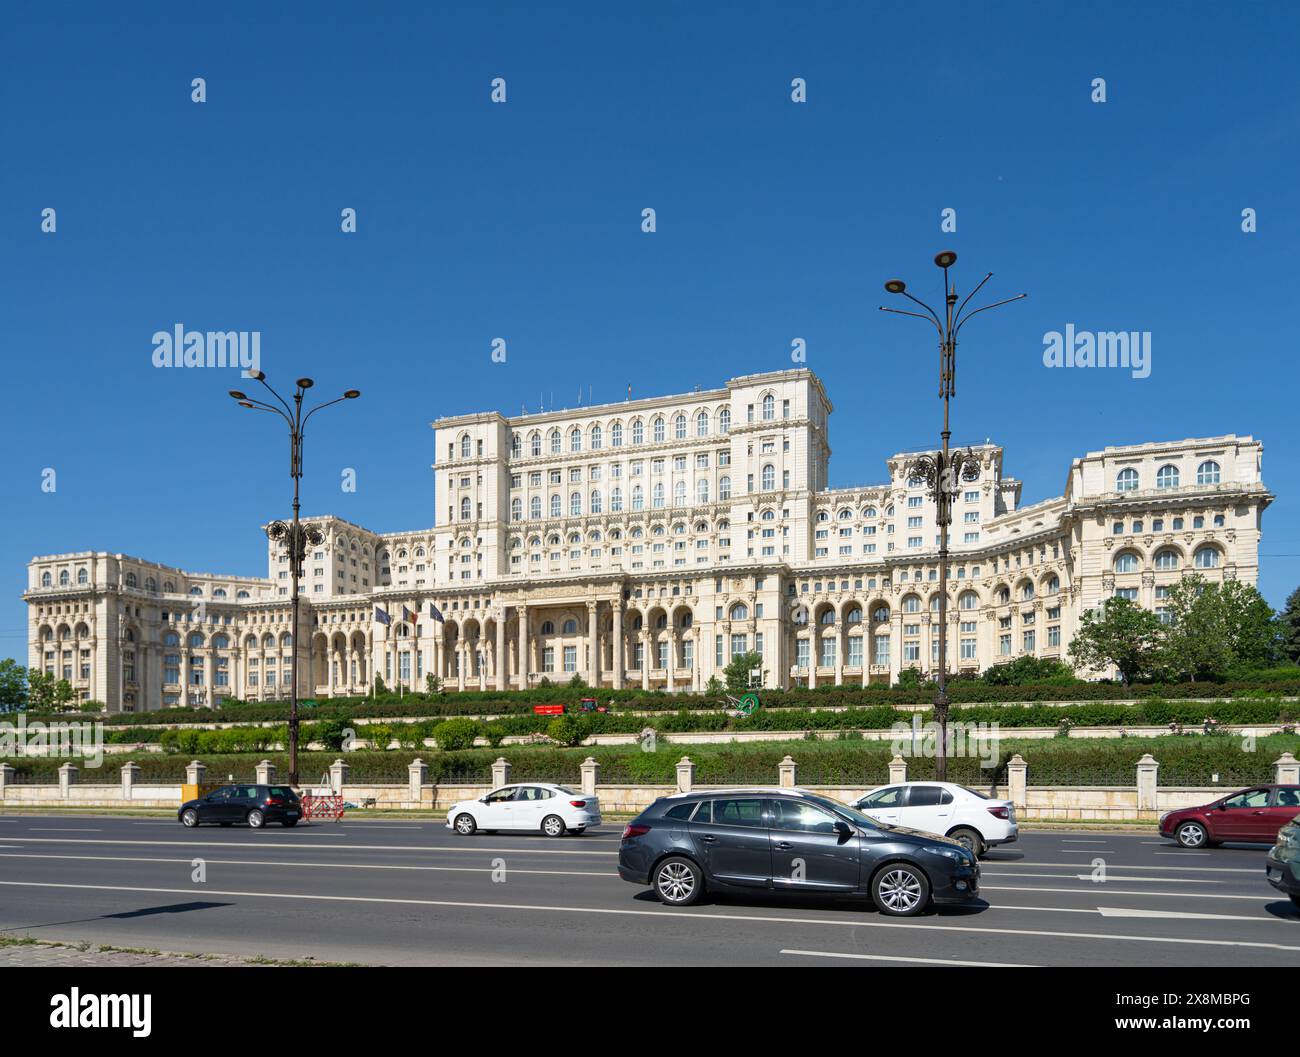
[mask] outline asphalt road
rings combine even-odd
[[[1240,846],[1187,852],[1155,836],[1088,832],[1023,834],[1018,844],[991,852],[983,865],[982,902],[906,920],[886,919],[865,903],[769,896],[718,898],[688,909],[665,909],[643,888],[621,881],[615,872],[620,825],[607,825],[580,837],[455,835],[436,822],[361,820],[262,829],[207,827],[188,831],[173,821],[102,817],[0,816],[0,934],[167,950],[375,964],[434,965],[550,964],[555,965],[901,965],[1294,966],[1300,963],[1300,915],[1263,880],[1265,848]],[[1096,861],[1104,863],[1105,881],[1093,881]],[[205,880],[195,881],[196,859],[203,862]]]

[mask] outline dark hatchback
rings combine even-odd
[[[879,823],[840,803],[801,790],[753,790],[720,790],[675,795],[657,800],[625,828],[619,850],[619,875],[628,882],[651,886],[664,904],[683,907],[694,903],[707,891],[774,891],[871,898],[882,914],[911,917],[933,904],[965,904],[978,896],[979,866],[974,856],[959,841]]]
[[[1300,817],[1296,817],[1282,826],[1278,831],[1275,845],[1268,854],[1266,861],[1266,879],[1275,889],[1288,895],[1294,905],[1300,909]]]
[[[232,784],[222,786],[201,797],[182,804],[178,810],[178,820],[188,828],[207,823],[214,823],[226,826],[244,822],[253,828],[260,828],[269,822],[277,822],[287,827],[295,826],[301,817],[301,805],[299,797],[290,787],[281,785]]]

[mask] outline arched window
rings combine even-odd
[[[702,410],[696,414],[696,433],[697,437],[706,437],[709,433],[709,421],[708,414]]]
[[[731,421],[731,413],[729,408],[724,407],[720,410],[718,415],[719,433],[725,434],[729,432]]]
[[[1132,552],[1125,551],[1116,556],[1114,563],[1114,571],[1117,573],[1128,573],[1137,572],[1139,567],[1139,563],[1137,555]]]
[[[761,473],[761,487],[763,491],[770,491],[775,489],[775,467],[771,464],[764,464]]]
[[[1164,465],[1158,471],[1156,477],[1156,485],[1158,489],[1172,489],[1179,487],[1179,472],[1176,466],[1170,465]]]
[[[460,449],[460,454],[462,458],[468,458],[471,454],[471,439],[469,433],[464,433],[461,438]]]
[[[599,514],[603,512],[603,500],[601,491],[598,489],[591,491],[590,500],[590,513],[595,514]]]
[[[853,511],[848,508],[840,510],[837,516],[840,520],[847,520],[853,517]]]
[[[709,482],[707,478],[701,478],[697,480],[696,493],[696,500],[697,504],[703,504],[709,502]]]
[[[562,633],[566,635],[571,635],[576,634],[578,629],[576,620],[572,619],[568,619],[563,623]]]
[[[1021,586],[1020,596],[1022,601],[1032,600],[1035,595],[1035,590],[1032,583],[1026,583]]]
[[[632,490],[631,497],[632,511],[641,511],[644,507],[644,502],[642,485],[635,485]]]
[[[664,487],[662,483],[655,483],[652,489],[652,508],[662,508],[664,505]]]
[[[223,588],[215,588],[212,593],[214,598],[223,598],[227,597],[227,591]]]
[[[665,441],[665,420],[661,417],[657,417],[653,422],[653,441],[657,443]]]
[[[249,591],[241,589],[237,592],[236,599],[247,599],[251,597]]]
[[[570,452],[580,452],[582,449],[581,443],[582,437],[581,430],[575,426],[570,432]]]
[[[41,586],[47,588],[52,586],[53,582],[50,572],[46,571],[41,574]]]
[[[198,596],[202,595],[202,591],[201,587],[194,586],[190,588],[189,593],[192,596]],[[130,579],[128,576],[128,583]]]
[[[1116,479],[1116,490],[1121,492],[1136,491],[1139,486],[1139,476],[1137,470],[1131,467],[1129,467],[1120,471]]]
[[[1052,575],[1047,582],[1047,593],[1050,595],[1055,595],[1059,593],[1060,589],[1060,581],[1058,576]]]
[[[68,586],[70,582],[70,575],[68,570],[64,569],[59,571],[59,586]],[[130,583],[130,578],[128,575],[128,583],[131,587],[135,585]]]
[[[760,515],[760,520],[765,522],[775,520],[775,511],[770,508],[762,511]]]
[[[821,615],[819,619],[819,624],[826,626],[833,625],[835,622],[835,610],[827,608]]]
[[[1221,467],[1215,460],[1207,460],[1198,465],[1197,476],[1197,485],[1212,485],[1219,484],[1221,479]]]
[[[1155,569],[1159,571],[1166,571],[1177,570],[1180,565],[1180,557],[1177,551],[1171,548],[1166,548],[1161,550],[1155,555],[1154,564]]]
[[[205,642],[202,634],[198,632],[195,632],[188,637],[187,643],[190,648],[201,648]]]
[[[461,502],[460,511],[460,520],[470,520],[472,508],[470,497],[464,497]]]
[[[596,424],[591,427],[590,436],[590,449],[594,451],[602,449],[603,443],[603,432],[600,425]]]
[[[557,494],[553,494],[550,498],[550,516],[554,518],[560,517],[562,512],[562,502],[561,497]]]
[[[920,598],[915,595],[908,595],[903,600],[903,613],[915,613],[920,612],[921,606]]]
[[[77,584],[82,585],[88,583],[88,572],[86,568],[82,567],[77,570]],[[154,582],[152,578],[146,581],[146,589],[152,592],[154,589]]]
[[[686,497],[686,481],[676,481],[673,487],[673,506],[680,506],[685,505]]]
[[[548,620],[542,623],[540,630],[541,635],[550,635],[554,634],[554,626],[553,622]]]
[[[878,623],[887,622],[890,618],[890,611],[888,606],[884,605],[880,605],[873,610],[872,615],[872,620]]]
[[[540,432],[534,431],[530,436],[530,454],[534,457],[540,456],[542,452],[542,441]]]
[[[136,572],[128,572],[125,578],[126,584],[128,587],[135,588],[138,582]]]
[[[579,492],[573,492],[570,496],[570,516],[578,516],[582,514],[581,497]]]
[[[769,393],[763,396],[761,404],[762,414],[762,420],[766,421],[770,421],[774,419],[775,401],[773,394]]]
[[[862,610],[856,606],[847,610],[846,621],[849,624],[860,624],[862,621]]]
[[[638,445],[644,442],[644,426],[642,420],[638,419],[632,423],[632,444]]]
[[[211,644],[214,649],[228,649],[230,646],[230,639],[224,634],[219,634],[213,637]]]
[[[550,453],[555,454],[559,454],[562,449],[562,445],[561,434],[558,428],[554,428],[549,435],[549,443]]]
[[[522,519],[522,499],[516,497],[511,500],[510,515],[512,521],[518,521]]]
[[[687,424],[686,417],[683,413],[679,413],[674,420],[674,433],[675,439],[685,439],[687,435]]]
[[[530,499],[529,510],[531,519],[539,519],[542,514],[542,501],[540,496],[534,496]]]
[[[873,518],[877,517],[877,511],[875,507],[867,507],[862,512],[862,518]]]
[[[1212,546],[1206,545],[1198,548],[1194,554],[1194,567],[1201,569],[1219,568],[1221,558],[1219,550]]]
[[[623,443],[623,425],[619,422],[615,422],[611,427],[610,431],[611,435],[611,447],[621,447]]]
[[[621,512],[623,508],[623,497],[621,487],[616,486],[611,490],[610,507],[611,512]]]
[[[978,597],[976,593],[971,591],[967,591],[962,593],[959,597],[958,602],[959,609],[968,611],[978,608]]]
[[[170,631],[163,635],[163,645],[174,647],[179,646],[180,642],[179,636],[176,632]]]
[[[729,476],[723,475],[719,480],[719,499],[725,501],[731,499],[731,480]]]
[[[521,436],[517,433],[512,434],[512,457],[518,458],[522,453],[522,441]]]
[[[732,606],[729,612],[729,618],[732,620],[747,620],[749,615],[748,607],[743,603],[738,602]]]

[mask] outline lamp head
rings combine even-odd
[[[248,377],[263,383],[266,377],[264,372],[259,369],[249,372]]]
[[[343,395],[345,399],[356,399],[361,395],[360,391],[355,389],[346,390]]]
[[[954,264],[957,258],[956,252],[951,251],[941,251],[934,259],[936,266],[943,268],[947,268]]]
[[[297,387],[303,390],[310,389],[314,384],[313,379],[306,377],[297,379],[296,383]]]
[[[906,289],[905,283],[900,279],[891,279],[885,283],[885,288],[888,292],[898,294],[904,293]]]
[[[254,405],[250,402],[246,400],[242,400],[238,402],[240,406],[250,409],[254,409]]]
[[[231,390],[228,394],[230,397],[238,401],[243,401],[247,399],[245,393],[235,390]]]

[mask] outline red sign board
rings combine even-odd
[[[566,706],[562,703],[556,704],[543,704],[533,706],[533,712],[537,715],[563,715],[566,710]]]

